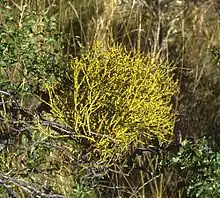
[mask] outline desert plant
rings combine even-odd
[[[1,42],[0,52],[1,76],[3,89],[13,91],[33,91],[37,84],[41,84],[46,80],[50,81],[55,77],[54,75],[59,73],[61,59],[63,58],[61,45],[62,41],[62,36],[57,31],[57,25],[55,17],[48,18],[44,13],[38,14],[25,4],[20,7],[10,7],[6,5],[0,8],[2,17],[0,38]]]
[[[141,144],[153,138],[157,138],[161,141],[169,141],[172,135],[175,120],[170,101],[172,96],[176,91],[176,84],[172,79],[171,66],[165,63],[160,63],[156,57],[145,56],[141,54],[132,55],[121,46],[105,47],[100,43],[96,43],[90,49],[81,54],[80,58],[76,58],[71,62],[68,77],[71,82],[71,87],[67,90],[63,90],[61,94],[57,93],[53,86],[48,86],[48,90],[51,94],[51,100],[52,112],[59,117],[60,120],[74,131],[73,135],[77,138],[85,153],[88,160],[95,159],[106,164],[110,164],[115,160],[119,159],[131,144],[136,145]]]
[[[63,48],[61,45],[63,37],[57,31],[56,20],[52,17],[49,19],[45,14],[43,9],[40,14],[26,4],[19,5],[15,3],[10,7],[6,1],[1,1],[0,12],[0,30],[0,95],[1,99],[0,108],[0,125],[1,148],[0,159],[1,163],[0,168],[1,190],[5,190],[0,194],[12,194],[16,197],[33,196],[46,196],[49,194],[54,194],[59,185],[64,186],[62,176],[58,175],[57,163],[53,163],[58,156],[64,156],[57,153],[58,150],[53,148],[60,148],[53,140],[49,140],[51,137],[45,129],[43,134],[40,131],[40,119],[38,114],[36,114],[36,107],[39,102],[34,95],[39,89],[41,90],[44,83],[47,82],[53,83],[53,79],[61,80],[63,73],[60,72],[66,70],[61,66],[64,66],[65,55],[63,55]],[[65,183],[66,186],[72,186],[72,177],[64,175],[69,178],[69,184]],[[50,172],[54,177],[47,176],[46,172]],[[66,195],[66,191],[63,187],[62,193]],[[46,183],[40,184],[42,180]],[[50,185],[46,184],[50,180]],[[32,171],[38,169],[37,172]]]
[[[179,173],[182,177],[182,179],[187,187],[187,197],[219,197],[219,192],[220,180],[219,176],[220,166],[220,161],[219,149],[217,145],[211,140],[207,140],[206,138],[202,138],[197,142],[190,140],[185,140],[181,149],[177,156],[173,157],[173,163],[177,168]]]
[[[177,83],[173,81],[172,74],[172,67],[165,62],[161,62],[157,57],[153,57],[139,53],[133,54],[120,45],[107,46],[102,43],[98,42],[82,51],[80,56],[73,59],[70,63],[67,76],[69,88],[65,88],[58,82],[55,84],[48,84],[47,88],[50,95],[50,100],[51,111],[59,123],[64,128],[63,133],[69,137],[68,145],[78,162],[78,169],[75,168],[76,173],[76,177],[85,177],[98,179],[105,178],[109,172],[108,168],[118,163],[120,168],[128,153],[134,148],[142,147],[154,139],[158,139],[159,142],[168,142],[172,140],[175,120],[174,113],[172,110],[171,97],[176,93],[177,87]]]
[[[106,175],[107,180],[109,175],[97,173],[106,166],[105,162],[116,165],[110,170],[118,173],[113,175],[113,191],[126,180],[130,189],[126,189],[133,196],[151,196],[144,192],[149,185],[156,196],[162,196],[163,190],[162,181],[169,181],[169,173],[160,175],[152,181],[151,175],[136,172],[130,176],[126,175],[121,163],[115,163],[123,160],[127,151],[134,152],[136,147],[148,147],[143,143],[148,142],[154,132],[144,137],[153,127],[147,130],[143,124],[143,134],[140,130],[144,119],[149,113],[141,114],[143,118],[136,117],[142,109],[137,108],[136,112],[132,111],[127,114],[129,106],[125,101],[119,99],[125,92],[114,92],[110,82],[100,77],[106,78],[107,74],[100,72],[100,76],[88,71],[88,64],[83,66],[83,59],[90,63],[84,52],[83,58],[77,58],[67,67],[60,60],[65,59],[61,51],[78,54],[81,44],[74,39],[65,38],[65,49],[60,46],[62,39],[56,30],[69,32],[85,44],[87,40],[91,45],[97,38],[108,43],[120,42],[133,50],[133,55],[137,51],[151,52],[178,63],[175,78],[179,78],[180,86],[180,96],[174,101],[180,117],[175,127],[178,141],[188,135],[200,136],[208,132],[212,135],[219,130],[219,72],[218,49],[214,53],[216,62],[212,61],[210,50],[219,43],[219,6],[217,0],[203,1],[174,0],[164,1],[148,1],[144,0],[136,1],[83,0],[61,1],[57,0],[31,1],[16,0],[12,1],[1,1],[0,6],[0,79],[1,92],[0,113],[1,131],[13,134],[16,138],[1,135],[3,152],[1,156],[2,162],[2,170],[8,172],[12,166],[27,159],[25,166],[32,170],[36,166],[47,160],[50,153],[53,157],[49,161],[52,166],[65,167],[66,175],[73,171],[71,167],[91,167],[80,170],[79,175],[102,179]],[[42,88],[45,84],[50,90],[53,111],[57,114],[43,116],[44,120],[33,120],[37,115],[32,114],[38,102],[33,101],[33,92],[38,84]],[[135,163],[154,172],[164,160],[157,155],[140,156]],[[122,79],[116,80],[113,88],[123,90],[131,85],[131,75],[126,76],[123,72]],[[130,96],[127,101],[134,105],[137,101],[136,96],[144,98],[144,94],[151,96],[140,89],[135,90],[130,87]],[[98,91],[99,85],[94,88],[90,81],[97,78],[101,84],[105,83],[110,84],[108,89],[103,87]],[[74,64],[81,63],[78,82],[73,77],[76,73]],[[72,97],[85,104],[84,108],[78,105],[74,111],[72,105],[76,103]],[[130,71],[130,64],[124,64],[124,60],[111,56]],[[59,189],[60,185],[57,181],[54,176],[53,188]],[[81,98],[77,95],[74,86],[78,84]],[[16,141],[24,145],[11,149]],[[111,65],[109,77],[114,80],[110,73],[117,73]],[[22,154],[17,158],[11,154],[18,151]],[[125,188],[117,188],[117,197]],[[42,178],[48,182],[48,177],[39,177],[35,174],[38,181]],[[147,79],[141,74],[143,81],[152,80],[152,78]],[[170,186],[176,186],[177,181],[172,181]],[[54,116],[59,118],[59,124],[55,122]],[[102,103],[105,98],[109,99],[107,103]],[[95,122],[99,128],[99,135],[96,129]],[[161,65],[157,58],[154,63]],[[104,56],[102,50],[99,50],[100,55]],[[36,130],[30,130],[34,124]],[[105,61],[98,61],[105,66]],[[24,132],[26,137],[20,138]],[[11,173],[15,175],[19,172],[15,171]],[[74,181],[71,175],[69,181]],[[166,76],[170,77],[171,70]],[[4,142],[8,140],[9,146]],[[92,100],[99,103],[93,104]],[[130,130],[135,132],[130,135]],[[88,50],[88,56],[92,54]],[[132,54],[126,60],[132,58]],[[10,148],[10,154],[6,151]],[[112,113],[116,116],[111,118]],[[64,195],[67,190],[63,189]],[[166,136],[162,135],[161,140]],[[31,138],[27,134],[32,134]],[[47,147],[52,145],[52,149]],[[114,156],[115,151],[118,156]],[[109,62],[106,67],[109,68]],[[89,93],[84,95],[80,93]],[[150,60],[149,56],[146,61]],[[154,73],[153,69],[151,78]],[[109,98],[105,94],[109,94]],[[137,182],[141,180],[141,184]]]
[[[73,191],[74,191],[72,195],[71,196],[75,198],[92,198],[92,196],[91,189],[86,187],[87,186],[83,186],[83,184],[77,184],[74,189]]]

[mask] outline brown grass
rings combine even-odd
[[[212,131],[220,127],[220,99],[219,95],[220,79],[219,81],[220,71],[213,62],[211,56],[211,50],[220,44],[219,9],[218,0],[194,1],[178,0],[164,1],[159,6],[155,1],[139,0],[141,1],[129,0],[125,1],[107,0],[74,0],[70,1],[64,0],[25,0],[9,0],[9,5],[15,9],[22,9],[24,5],[37,11],[40,19],[41,14],[45,14],[56,17],[59,23],[58,30],[61,32],[70,33],[79,39],[69,40],[67,46],[69,53],[75,54],[79,47],[98,40],[109,43],[118,42],[122,43],[135,52],[140,51],[145,53],[149,52],[152,54],[159,53],[162,58],[174,63],[176,67],[176,77],[179,81],[180,85],[180,94],[176,97],[175,104],[179,117],[179,121],[176,125],[176,129],[175,133],[179,133],[179,140],[188,136],[193,136],[198,138],[206,134],[212,134]],[[124,191],[127,197],[150,197],[161,198],[167,196],[167,189],[172,189],[171,184],[175,182],[172,172],[166,173],[160,173],[154,180],[145,172],[138,172],[132,173],[132,176],[125,174],[121,167],[114,167],[110,180],[110,184],[125,187],[127,189],[120,191],[116,188],[118,196]],[[146,156],[139,159],[136,163],[148,168],[153,172],[157,167],[159,162],[156,156]],[[181,190],[175,196],[181,197]],[[99,187],[105,189],[105,187],[101,186]]]

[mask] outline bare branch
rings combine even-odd
[[[8,92],[0,90],[0,93],[6,95],[10,96],[11,94]]]
[[[9,193],[9,188],[7,186],[4,181],[5,179],[8,183],[12,183],[21,188],[26,192],[34,196],[40,196],[44,198],[64,198],[64,196],[63,195],[55,194],[46,194],[37,189],[30,185],[25,182],[26,181],[19,180],[15,178],[7,176],[1,173],[0,174],[0,184],[4,186]],[[10,196],[14,198],[16,196]],[[11,194],[11,189],[10,192]]]

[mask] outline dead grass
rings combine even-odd
[[[153,54],[159,53],[162,59],[166,59],[177,66],[176,77],[179,81],[180,85],[180,93],[176,100],[176,109],[178,112],[180,121],[176,125],[176,133],[180,133],[179,137],[179,141],[186,136],[193,136],[197,138],[206,134],[212,134],[212,131],[220,126],[220,99],[219,95],[220,79],[219,81],[220,71],[212,61],[211,54],[212,49],[220,44],[220,31],[219,22],[220,16],[219,9],[219,4],[217,0],[196,1],[179,0],[164,1],[160,4],[156,4],[160,1],[134,0],[121,1],[111,0],[74,0],[70,1],[64,0],[13,0],[9,0],[9,5],[19,9],[26,4],[30,8],[36,9],[39,14],[47,14],[50,16],[54,16],[58,19],[60,32],[70,33],[79,39],[68,41],[69,52],[75,54],[81,45],[99,40],[109,43],[118,42],[122,43],[135,52],[140,51],[145,53],[149,52]],[[128,197],[164,197],[166,193],[166,189],[170,189],[169,184],[165,181],[174,181],[172,177],[172,171],[167,175],[162,173],[155,179],[150,178],[147,173],[137,172],[131,177],[125,174],[123,170],[119,167],[115,167],[111,178],[111,182],[118,186],[126,187],[126,192]],[[152,172],[160,162],[156,157],[152,156],[148,158],[139,159],[138,163],[144,166],[149,166]],[[118,197],[122,191],[117,190]],[[139,182],[137,185],[137,178]]]

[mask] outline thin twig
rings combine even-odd
[[[6,180],[10,183],[12,183],[19,187],[20,187],[26,192],[32,195],[36,195],[40,196],[44,198],[64,198],[64,196],[63,195],[55,194],[47,194],[43,193],[39,190],[29,185],[25,182],[12,177],[7,176],[1,173],[0,172],[0,177],[3,179],[0,179],[0,185],[2,180],[2,184],[5,185],[4,180]]]

